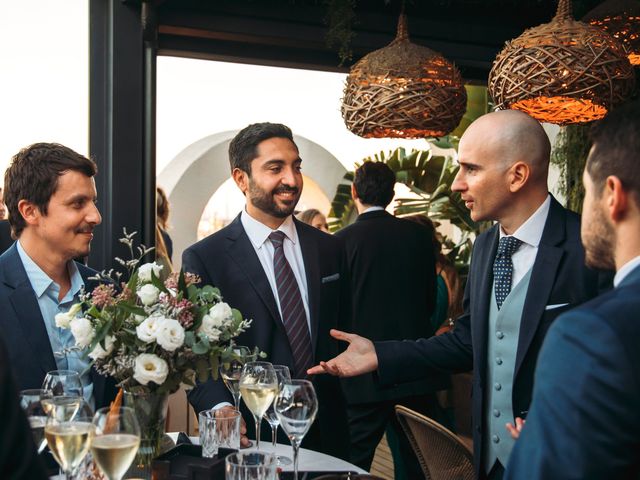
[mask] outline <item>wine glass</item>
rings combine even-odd
[[[140,428],[133,409],[126,407],[111,408],[107,407],[98,410],[92,420],[95,427],[95,435],[91,444],[91,451],[94,459],[99,468],[109,480],[121,480],[131,464],[138,450],[140,442]]]
[[[46,445],[46,441],[44,438],[44,430],[46,423],[47,415],[42,406],[41,401],[43,390],[39,389],[29,389],[20,391],[19,396],[20,400],[20,404],[28,419],[37,449],[38,453],[41,453],[44,449]]]
[[[266,411],[264,417],[270,425],[272,430],[272,444],[275,450],[277,443],[277,431],[280,421],[275,411],[273,402]],[[278,378],[278,389],[280,390],[283,384],[292,382],[291,381],[290,371],[287,365],[272,365]],[[279,465],[289,465],[292,463],[291,459],[285,456],[277,455],[277,461]]]
[[[240,381],[240,391],[243,399],[254,417],[256,428],[256,448],[259,449],[260,437],[260,426],[262,418],[269,406],[273,401],[278,391],[278,383],[277,376],[272,364],[268,362],[249,362],[244,365]]]
[[[220,364],[219,371],[224,383],[231,393],[233,397],[236,410],[239,410],[239,406],[241,395],[239,385],[243,367],[246,362],[255,360],[255,356],[249,348],[245,346],[234,346],[232,350],[232,358],[228,361],[224,361]]]
[[[318,404],[315,390],[311,382],[307,380],[299,380],[295,379],[288,383],[284,383],[275,400],[275,410],[280,420],[280,424],[289,439],[293,449],[294,461],[294,480],[298,479],[298,455],[300,444],[314,420],[318,409]]]
[[[47,443],[54,458],[63,471],[67,479],[70,480],[75,471],[87,454],[93,437],[94,427],[91,422],[92,418],[87,416],[82,412],[77,411],[70,419],[61,420],[55,415],[49,415],[46,424],[44,432]]]
[[[47,373],[44,379],[42,387],[41,402],[43,408],[46,414],[50,416],[54,416],[60,421],[69,421],[79,410],[83,400],[83,389],[79,374],[71,370],[55,370]]]

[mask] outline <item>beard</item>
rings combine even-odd
[[[293,214],[300,197],[300,188],[282,185],[269,192],[262,189],[250,179],[249,182],[248,197],[253,205],[260,210],[276,218],[285,218]],[[290,202],[286,202],[283,206],[279,206],[274,198],[277,193],[291,192],[295,195]]]
[[[615,233],[600,209],[594,208],[588,225],[583,225],[582,243],[585,249],[585,261],[586,265],[592,268],[607,270],[615,270],[615,263],[614,252],[616,240]]]

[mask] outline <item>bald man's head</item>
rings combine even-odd
[[[460,149],[465,148],[469,144],[480,146],[490,160],[497,162],[506,169],[517,162],[522,161],[531,167],[532,181],[546,184],[547,180],[551,147],[548,137],[539,122],[523,112],[515,110],[505,110],[489,113],[479,118],[469,126],[463,135],[460,142]]]

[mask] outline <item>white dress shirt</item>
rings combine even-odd
[[[255,219],[243,210],[241,216],[241,223],[254,248],[270,284],[281,318],[282,314],[275,276],[274,267],[274,248],[268,237],[274,230]],[[288,216],[277,230],[282,231],[285,235],[283,246],[285,257],[291,267],[298,285],[302,298],[308,325],[310,330],[310,320],[307,284],[303,258],[296,228],[292,216]]]
[[[551,200],[551,196],[549,194],[543,204],[511,235],[523,242],[512,256],[513,269],[512,280],[512,290],[533,266],[538,251],[538,247],[540,242],[549,212]],[[500,239],[507,235],[500,226]]]
[[[615,275],[613,282],[614,288],[618,286],[627,275],[631,273],[634,269],[640,265],[640,256],[638,256],[629,261],[618,270]]]

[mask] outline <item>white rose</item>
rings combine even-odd
[[[97,343],[93,350],[87,355],[94,360],[106,358],[113,350],[115,342],[115,336],[107,335],[104,340],[105,345],[106,349],[103,349],[100,343],[101,342]]]
[[[156,336],[156,342],[163,348],[168,351],[172,352],[183,345],[185,336],[185,332],[184,329],[178,321],[174,319],[165,318],[159,325]]]
[[[158,299],[160,292],[160,290],[151,284],[145,284],[137,291],[137,295],[145,306],[149,306],[155,303]]]
[[[140,281],[145,282],[151,282],[152,278],[152,270],[156,277],[159,277],[160,273],[164,266],[159,265],[154,262],[151,263],[147,263],[140,266],[138,270],[138,277]]]
[[[70,322],[70,329],[75,339],[77,345],[81,347],[86,347],[90,345],[93,339],[94,335],[94,330],[92,325],[90,321],[82,316],[78,318],[73,318]]]
[[[198,330],[198,333],[202,333],[206,335],[210,341],[218,341],[220,336],[221,332],[216,326],[216,320],[212,316],[205,314],[203,318],[202,323]]]
[[[223,302],[221,302],[214,305],[209,311],[209,315],[213,318],[214,326],[218,328],[222,326],[233,318],[233,314],[232,310],[228,304]]]
[[[82,304],[78,303],[72,305],[69,311],[63,313],[59,313],[55,315],[55,323],[58,328],[63,328],[67,329],[70,327],[70,323],[76,316],[80,312]]]
[[[139,339],[146,343],[150,343],[156,340],[158,330],[161,324],[165,317],[153,316],[147,318],[141,323],[136,327],[136,333]]]
[[[159,385],[163,384],[169,372],[166,361],[154,354],[141,354],[136,357],[133,378],[142,385],[146,385],[150,382],[153,382]]]

